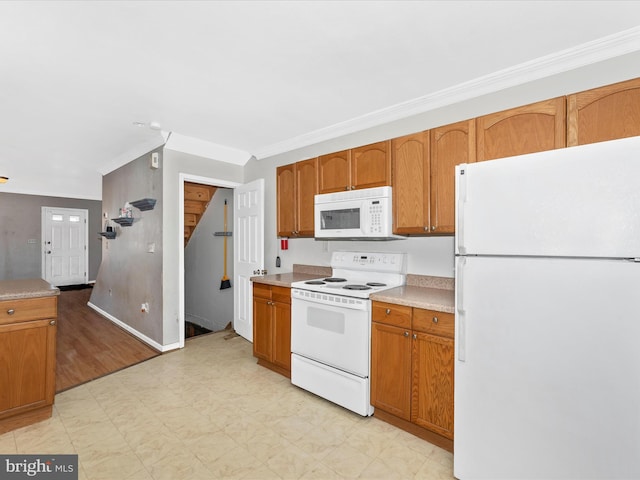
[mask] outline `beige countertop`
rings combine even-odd
[[[307,273],[291,272],[289,273],[275,274],[251,277],[250,280],[255,283],[261,283],[271,285],[286,287],[290,287],[293,282],[315,279],[320,275]]]
[[[407,280],[407,285],[383,291],[370,295],[372,300],[450,313],[454,313],[454,282],[452,278],[431,277],[408,275]],[[294,265],[294,272],[251,277],[250,280],[257,283],[286,287],[290,287],[293,282],[308,280],[331,275],[331,268],[321,267],[298,265]]]
[[[22,279],[18,280],[0,280],[0,301],[9,300],[31,298],[59,295],[60,292],[58,288],[41,279]]]
[[[408,285],[404,286],[382,291],[371,295],[370,300],[390,303],[450,313],[454,313],[454,290]]]

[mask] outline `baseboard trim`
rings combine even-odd
[[[179,343],[178,342],[166,345],[162,345],[148,337],[122,321],[88,301],[87,305],[98,313],[118,326],[129,333],[153,348],[163,353],[180,348]]]

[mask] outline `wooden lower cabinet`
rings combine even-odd
[[[57,317],[57,296],[50,297],[0,301],[0,434],[51,417],[55,394],[55,368]]]
[[[373,322],[372,327],[372,361],[371,384],[371,401],[374,407],[382,409],[407,421],[411,420],[411,360],[412,362],[410,331],[404,328]]]
[[[453,314],[373,301],[372,313],[371,403],[375,408],[374,416],[393,424],[450,451],[453,447],[454,363]]]
[[[411,422],[453,440],[453,417],[454,393],[453,389],[454,343],[453,339],[445,338],[418,332],[413,333]]]
[[[257,363],[290,378],[291,362],[290,338],[291,334],[291,303],[290,288],[254,283],[253,290],[253,355],[259,359]]]

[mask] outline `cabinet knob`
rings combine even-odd
[[[404,332],[404,337],[408,337],[409,336],[409,332],[407,331]]]
[[[438,322],[438,318],[434,316],[432,320],[433,322],[433,323],[437,324]]]
[[[49,324],[52,326],[56,325],[56,320],[50,320]]]
[[[427,231],[429,231],[429,226],[424,226],[424,230]]]
[[[15,310],[13,309],[8,309],[7,312],[8,315],[13,315],[15,312]]]
[[[353,190],[357,189],[356,188],[356,187],[352,185],[350,189]]]
[[[431,226],[431,230],[434,231],[436,230],[436,226]]]
[[[414,333],[413,335],[413,339],[416,340],[417,338],[417,334]]]
[[[392,312],[391,311],[388,307],[385,311],[386,315],[388,315]]]

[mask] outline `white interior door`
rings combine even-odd
[[[234,250],[235,254],[234,265],[235,282],[234,303],[234,328],[237,333],[248,340],[253,342],[252,301],[252,286],[250,276],[260,275],[264,270],[264,179],[259,179],[234,189]]]
[[[73,209],[50,207],[42,207],[42,242],[43,246],[42,277],[51,284],[58,286],[81,284],[87,283],[88,241],[87,221],[88,211],[84,209]]]

